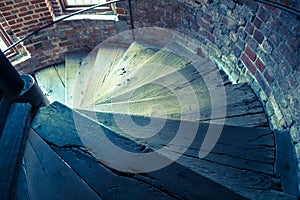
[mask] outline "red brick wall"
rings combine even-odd
[[[17,37],[22,37],[31,32],[37,29],[42,26],[52,22],[52,18],[48,9],[46,5],[45,1],[37,0],[8,0],[0,2],[0,10],[8,23],[11,29]]]
[[[55,63],[60,63],[64,61],[64,54],[69,51],[74,51],[82,49],[90,50],[106,38],[116,33],[113,21],[89,20],[77,20],[73,21],[66,21],[60,22],[42,31],[38,34],[25,41],[23,44],[18,46],[18,50],[23,52],[20,56],[24,55],[23,47],[25,49],[30,58],[23,62],[15,65],[16,68],[22,73],[31,73],[40,68],[48,66]],[[11,38],[15,41],[22,38],[28,34],[52,22],[54,17],[55,17],[62,13],[62,8],[58,2],[60,0],[9,0],[5,1],[0,1],[0,10],[3,16],[0,16],[0,22],[10,34]]]
[[[7,34],[12,35],[12,32],[10,27],[6,20],[1,12],[0,13],[0,23],[1,25],[7,33]]]
[[[0,24],[4,29],[6,31],[7,35],[11,42],[12,43],[17,40],[17,38],[13,31],[12,32],[11,26],[10,26],[5,18],[1,12],[0,13]],[[13,54],[18,52],[17,51],[21,52],[24,51],[23,46],[19,44],[20,45],[17,45],[13,53]]]
[[[59,1],[60,0],[45,0],[48,8],[50,12],[52,17],[55,18],[53,17],[59,16],[63,14],[63,9]]]
[[[99,20],[95,21],[91,20],[75,20],[73,21],[64,21],[59,23],[52,27],[40,32],[40,34],[31,38],[31,39],[26,41],[24,44],[31,55],[31,58],[15,66],[18,71],[22,73],[31,73],[36,70],[47,66],[64,62],[64,57],[65,53],[84,49],[90,51],[97,45],[102,41],[116,33],[113,21],[103,21]]]

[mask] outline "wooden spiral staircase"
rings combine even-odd
[[[247,84],[232,84],[224,72],[218,69],[201,47],[196,50],[187,47],[190,43],[174,37],[155,42],[151,35],[146,39],[137,39],[133,42],[121,42],[116,38],[104,42],[91,52],[79,51],[66,54],[64,63],[54,65],[36,72],[34,77],[51,104],[39,109],[29,124],[29,131],[21,166],[16,176],[16,185],[10,195],[12,199],[31,199],[35,200],[46,199],[115,199],[293,199],[294,197],[283,192],[283,184],[275,170],[275,148],[274,133],[268,126],[268,122],[261,103]],[[122,159],[122,155],[114,152],[101,137],[106,137],[116,146],[126,151],[141,154],[145,154],[164,148],[180,157],[168,166],[149,172],[140,170],[139,165],[144,166],[151,165],[151,160],[135,164],[136,168],[132,169],[130,163],[117,163],[119,168],[115,168],[109,161],[100,159],[89,145],[96,141],[101,151],[110,155],[112,161]],[[213,149],[204,157],[199,157],[199,151],[209,128],[222,131]],[[189,127],[196,127],[195,137],[190,145],[171,142],[182,123],[186,126],[184,134],[189,136]],[[11,110],[20,113],[19,109],[24,106],[17,104]],[[16,115],[12,112],[9,119],[14,120]],[[23,119],[23,124],[26,128],[27,121]],[[24,113],[29,111],[25,105]],[[179,140],[186,139],[184,135]],[[181,152],[182,147],[187,151]]]

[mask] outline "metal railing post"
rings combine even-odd
[[[19,74],[15,69],[7,58],[1,50],[0,53],[0,89],[6,98],[16,98],[22,90],[24,86],[24,82]]]
[[[21,77],[1,50],[0,51],[0,89],[2,97],[1,96],[0,105],[0,137],[5,124],[6,119],[11,105],[12,103],[18,96],[22,90],[25,84]]]

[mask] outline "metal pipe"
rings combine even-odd
[[[84,9],[78,11],[65,16],[60,18],[59,19],[54,21],[49,24],[46,25],[35,31],[34,31],[18,41],[8,47],[4,52],[4,53],[8,52],[8,51],[16,46],[22,42],[26,40],[34,35],[37,35],[40,31],[49,27],[59,22],[71,17],[82,13],[96,8],[99,7],[114,3],[121,1],[122,0],[114,0],[107,2],[98,4]]]
[[[130,22],[132,34],[133,40],[135,40],[134,28],[133,15],[132,8],[132,4],[131,0],[128,0],[129,8]]]

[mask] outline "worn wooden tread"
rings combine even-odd
[[[55,101],[58,101],[62,103],[65,103],[65,65],[63,62],[62,64],[51,66],[40,70],[36,72],[35,73],[35,79],[36,79],[39,86],[43,92],[44,94],[50,102],[51,103]]]
[[[88,54],[88,52],[86,51],[76,51],[78,52],[67,53],[65,56],[65,77],[64,81],[65,85],[65,103],[68,105],[72,106],[74,103],[74,97],[73,99],[75,88],[75,84],[77,80],[78,73],[80,70],[81,65]]]
[[[80,69],[78,73],[81,74],[77,78],[75,85],[77,89],[75,92],[76,100],[74,107],[82,106],[87,105],[91,105],[93,102],[93,98],[83,98],[86,97],[98,97],[102,92],[96,89],[105,82],[107,77],[111,76],[115,65],[117,65],[119,61],[122,57],[128,48],[130,46],[128,45],[117,43],[113,43],[106,41],[98,46],[90,52],[82,64]]]
[[[32,200],[46,199],[50,200],[59,199],[65,199],[63,200],[72,199],[84,199],[99,200],[103,198],[94,192],[86,182],[79,177],[45,142],[39,137],[35,131],[31,130],[29,135],[27,144],[26,145],[24,158],[27,177],[28,187],[28,192]]]
[[[221,136],[213,150],[204,159],[198,158],[199,148],[205,136],[205,131],[209,125],[205,124],[199,124],[197,135],[190,147],[176,163],[179,164],[176,168],[180,167],[183,171],[187,170],[195,176],[205,177],[214,181],[237,193],[249,198],[256,197],[260,194],[265,198],[283,195],[281,190],[280,181],[273,175],[274,159],[274,143],[273,132],[266,128],[245,128],[229,126],[225,126],[222,132]],[[72,110],[58,103],[53,104],[40,110],[32,124],[32,128],[60,155],[69,155],[66,159],[71,163],[75,155],[79,156],[84,147],[76,128],[74,124],[74,116]],[[97,130],[92,126],[101,127],[107,137],[120,147],[134,152],[143,153],[144,147],[149,151],[165,147],[169,148],[171,152],[176,153],[176,149],[184,147],[168,145],[170,141],[174,136],[180,122],[176,120],[167,120],[163,129],[153,137],[137,140],[130,136],[130,130],[136,132],[135,130],[129,127],[126,129],[129,133],[122,132],[113,120],[113,114],[108,114],[100,113],[98,118],[103,125],[102,126],[78,114],[75,114],[77,123],[79,118],[84,129],[88,130],[88,134],[96,134],[92,130]],[[182,194],[176,191],[179,189],[171,185],[163,189],[173,194],[172,191],[179,196],[171,196],[174,198],[181,198]],[[147,124],[149,120],[144,117],[133,116],[137,124]],[[169,184],[167,180],[162,179],[167,182],[155,182],[155,188],[159,190]],[[148,178],[136,174],[133,179],[140,179],[147,182]],[[162,177],[170,171],[162,171],[164,172],[157,172]],[[88,153],[90,159],[94,159],[86,148],[84,155]],[[189,195],[196,195],[197,191],[192,190]],[[153,172],[154,178],[157,173]],[[152,177],[151,173],[147,173],[149,176]],[[104,149],[106,144],[102,144]],[[151,129],[145,130],[151,132]],[[196,123],[194,122],[185,122],[188,123]]]
[[[101,112],[119,113],[150,117],[157,117],[171,119],[185,119],[193,121],[198,121],[218,123],[218,119],[225,119],[225,124],[229,125],[247,127],[268,127],[268,121],[262,105],[250,87],[246,84],[227,85],[224,88],[216,87],[209,90],[205,87],[199,87],[196,81],[191,85],[195,84],[199,88],[195,88],[194,93],[191,92],[189,87],[176,89],[176,85],[165,88],[155,84],[145,85],[132,93],[125,94],[104,103],[95,105],[92,109]],[[163,112],[159,106],[155,109],[154,105],[161,105],[165,109]],[[193,94],[196,98],[188,98]],[[214,110],[214,115],[211,114],[213,108]],[[178,91],[174,94],[172,91]],[[213,103],[211,98],[215,101]]]

